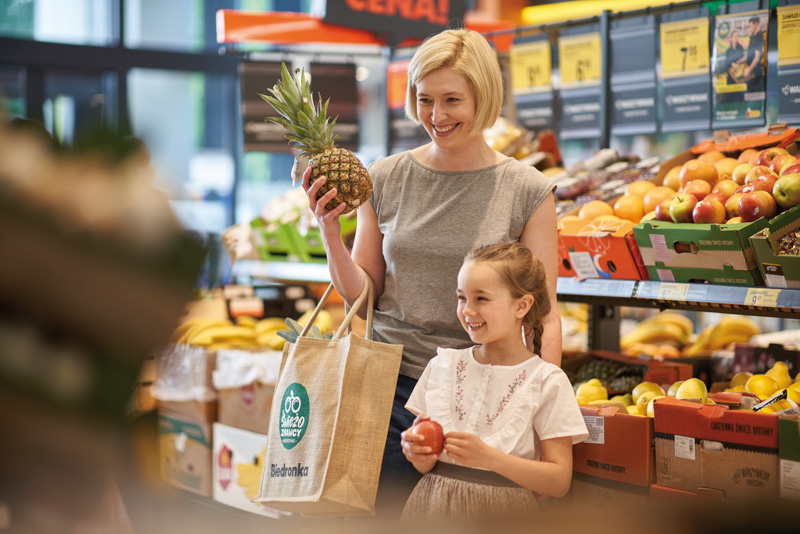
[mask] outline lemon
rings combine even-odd
[[[611,398],[610,401],[619,402],[623,404],[627,407],[633,405],[632,397],[633,396],[629,393],[622,395],[616,395]]]
[[[675,396],[678,399],[700,398],[704,403],[707,398],[707,388],[704,382],[697,378],[689,378],[677,389]]]
[[[741,372],[737,373],[731,378],[730,382],[729,387],[733,388],[737,386],[744,386],[749,378],[753,376],[753,373],[746,371]]]
[[[754,374],[747,382],[745,386],[746,392],[756,395],[763,400],[768,398],[778,390],[777,382],[771,377],[764,374]]]
[[[608,395],[606,387],[597,378],[593,378],[579,386],[576,392],[576,399],[579,404],[588,404],[593,401],[604,400],[608,400]]]
[[[642,416],[642,415],[643,414],[639,413],[639,409],[637,405],[633,404],[629,406],[627,406],[627,410],[629,415]]]
[[[636,403],[640,415],[647,415],[647,405],[653,398],[658,397],[664,397],[663,391],[661,392],[650,390],[651,391],[646,391],[639,396]]]
[[[792,380],[788,372],[788,368],[785,362],[781,361],[778,361],[764,374],[774,379],[779,389],[783,389],[792,384]]]
[[[632,399],[633,403],[638,404],[638,399],[643,393],[647,391],[651,391],[658,392],[658,394],[663,395],[665,394],[663,388],[659,385],[653,382],[641,382],[634,387],[632,391]]]
[[[799,390],[795,388],[786,388],[788,398],[797,404],[800,405],[800,390]]]
[[[746,392],[745,385],[738,385],[733,387],[725,389],[725,392]]]
[[[665,398],[665,396],[661,395],[662,396],[657,395],[652,397],[646,406],[646,415],[649,417],[653,418],[654,416],[654,405],[656,400],[661,398]]]
[[[669,388],[667,392],[667,396],[671,397],[675,397],[678,388],[682,385],[684,381],[675,381]]]

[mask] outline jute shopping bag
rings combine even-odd
[[[365,288],[331,340],[307,337],[313,319],[324,306],[332,290],[332,284],[321,299],[311,319],[296,341],[285,345],[281,370],[273,399],[259,494],[254,500],[275,509],[318,516],[346,516],[373,515],[381,464],[403,347],[377,342],[349,332],[349,326],[356,312],[366,299],[368,306],[366,333],[371,338],[372,316],[372,284],[365,272]]]

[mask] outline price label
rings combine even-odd
[[[673,283],[663,283],[659,285],[658,298],[665,300],[671,300],[686,301],[689,290],[689,284]]]
[[[661,24],[660,30],[661,44],[661,61],[663,78],[667,78],[707,73],[710,67],[709,38],[709,19],[703,18]]]
[[[800,6],[786,6],[777,8],[778,20],[778,66],[781,67],[800,64]]]
[[[602,61],[601,48],[601,39],[599,33],[589,33],[584,35],[560,37],[558,41],[561,80],[565,88],[590,85],[598,85],[601,80],[601,66]]]
[[[552,64],[551,63],[551,51],[549,41],[537,41],[512,46],[509,51],[509,57],[511,77],[511,87],[513,95],[550,90]]]
[[[780,289],[758,288],[749,288],[746,294],[744,304],[750,306],[773,307],[777,307],[778,299],[780,293]]]

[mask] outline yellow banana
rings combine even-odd
[[[268,332],[260,335],[256,338],[256,344],[260,346],[268,347],[273,350],[282,350],[286,340],[278,335],[276,331],[272,332]]]
[[[240,326],[244,326],[253,328],[258,323],[258,319],[252,316],[246,315],[241,315],[236,318],[236,324]]]
[[[179,340],[192,328],[201,325],[218,324],[223,319],[215,317],[196,316],[198,317],[190,317],[180,322],[177,327],[173,331],[172,338],[175,342]]]
[[[256,339],[256,335],[254,329],[246,327],[236,326],[218,326],[203,330],[189,340],[189,343],[195,345],[209,345],[216,342],[221,342],[230,341],[233,339],[240,338],[252,340],[251,343]]]
[[[668,322],[679,326],[685,333],[688,338],[694,331],[694,324],[688,317],[676,311],[666,310],[668,311],[663,311],[649,319],[646,320],[648,321],[652,320],[662,322]]]
[[[628,349],[637,343],[654,344],[674,344],[682,347],[686,342],[688,338],[683,329],[674,324],[668,322],[650,321],[643,321],[636,326],[631,332],[623,336],[620,340],[620,347],[623,351]]]
[[[204,320],[193,322],[190,326],[178,339],[178,343],[190,343],[192,338],[196,337],[199,333],[207,329],[223,326],[233,326],[232,322],[226,319],[218,318],[201,318]]]
[[[264,332],[270,330],[275,330],[287,328],[286,327],[285,319],[281,317],[268,317],[270,318],[265,318],[257,322],[254,328],[259,335]]]
[[[324,309],[319,311],[319,314],[314,322],[321,331],[332,330],[333,324],[332,316],[330,312]],[[313,310],[308,310],[296,321],[304,328],[313,314]]]
[[[749,341],[751,337],[760,333],[760,330],[757,324],[749,318],[741,316],[727,316],[722,318],[718,324],[713,327],[708,342],[708,346],[710,350],[722,349],[734,342],[745,343]]]
[[[708,344],[713,327],[707,327],[697,336],[695,340],[684,348],[681,354],[686,357],[692,357],[707,353],[710,350]]]

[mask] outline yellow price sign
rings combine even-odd
[[[584,35],[560,37],[558,41],[561,80],[565,88],[589,85],[598,85],[601,81],[601,66],[602,61],[601,46],[601,38],[599,33],[582,34]]]
[[[778,20],[778,66],[781,67],[792,65],[800,64],[800,6],[786,6],[777,8]]]
[[[675,283],[661,283],[658,290],[658,299],[671,300],[686,301],[688,296],[689,288],[690,288],[689,284]]]
[[[551,59],[550,41],[537,41],[513,45],[509,50],[509,59],[511,78],[511,88],[513,94],[520,94],[550,90],[552,64]]]
[[[665,78],[708,73],[710,66],[709,37],[709,23],[707,18],[702,18],[676,22],[662,23],[660,27],[661,55],[662,74]]]
[[[780,289],[758,288],[749,288],[745,297],[744,304],[749,306],[770,307],[777,307],[778,300],[780,293]]]

